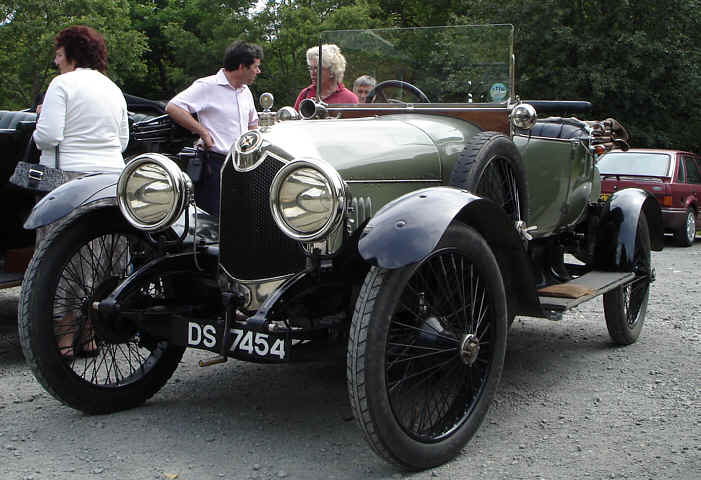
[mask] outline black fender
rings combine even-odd
[[[120,173],[98,173],[88,175],[69,181],[50,192],[35,205],[24,224],[24,229],[33,229],[50,224],[66,216],[80,206],[100,200],[112,198],[116,199],[116,186]]]
[[[89,210],[101,208],[117,208],[116,187],[120,173],[99,173],[85,176],[68,182],[51,191],[36,204],[24,224],[24,228],[30,230],[47,225],[70,215],[82,214]],[[188,231],[184,239],[184,244],[191,244],[195,234],[200,241],[206,244],[217,243],[219,231],[218,224],[218,217],[210,214],[198,208],[190,206],[187,210],[188,222],[185,222],[185,215],[181,216],[171,227],[177,237],[183,236],[183,232],[186,226]]]
[[[640,212],[644,211],[648,221],[652,251],[661,251],[664,247],[664,233],[661,212],[658,202],[653,195],[641,189],[635,188],[627,188],[614,193],[608,200],[601,217],[597,235],[593,261],[594,268],[600,270],[631,271],[633,263],[634,248],[637,234],[637,228]]]
[[[459,220],[476,229],[485,239],[492,249],[499,263],[511,305],[510,310],[517,314],[543,316],[535,288],[535,278],[531,262],[520,238],[511,220],[501,208],[491,200],[479,197],[459,188],[441,186],[423,189],[408,193],[385,205],[367,224],[360,237],[358,248],[361,257],[367,262],[386,269],[396,269],[418,262],[431,253],[453,220]]]

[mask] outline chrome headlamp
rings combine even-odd
[[[136,157],[127,164],[119,178],[117,189],[117,197],[120,210],[129,223],[138,229],[151,232],[162,230],[168,227],[178,219],[186,207],[193,190],[191,180],[179,167],[176,163],[161,154],[147,153]]]
[[[532,105],[525,103],[520,103],[514,107],[511,113],[511,120],[514,126],[521,129],[529,129],[533,127],[537,120],[537,114],[535,109]]]
[[[318,161],[297,160],[288,164],[277,173],[273,180],[270,191],[270,206],[272,214],[279,228],[288,236],[299,241],[313,241],[323,237],[339,224],[345,209],[345,186],[338,172],[324,162]]]

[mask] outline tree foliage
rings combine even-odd
[[[3,80],[0,84],[0,98],[4,109],[18,109],[30,106],[55,74],[53,67],[53,39],[58,31],[68,26],[79,24],[89,25],[102,33],[107,43],[108,59],[108,74],[116,83],[123,85],[143,76],[147,70],[141,57],[146,48],[146,36],[132,28],[128,15],[129,6],[126,0],[118,0],[107,2],[100,0],[0,0],[0,12],[4,23],[0,27],[0,42],[4,47],[0,54],[0,69],[3,73]]]
[[[51,78],[52,38],[58,30],[70,24],[85,23],[102,31],[108,43],[110,76],[129,93],[166,100],[200,76],[210,75],[219,68],[225,47],[236,38],[259,43],[264,49],[263,72],[252,87],[255,95],[267,90],[274,93],[277,106],[292,103],[300,89],[309,83],[305,55],[306,49],[317,44],[321,30],[496,23],[512,23],[515,27],[517,93],[524,99],[586,99],[595,105],[588,118],[616,117],[630,130],[634,146],[682,148],[701,152],[701,62],[701,26],[698,18],[701,0],[622,0],[614,2],[607,0],[503,0],[499,2],[473,0],[267,0],[259,11],[254,0],[0,0],[0,37],[4,46],[0,59],[4,82],[0,86],[0,101],[3,108],[29,107],[35,95]]]

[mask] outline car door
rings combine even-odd
[[[577,139],[566,139],[519,135],[514,135],[514,141],[521,154],[527,177],[529,201],[529,226],[537,227],[532,233],[534,237],[547,236],[561,227],[575,223],[583,213],[591,193],[591,162],[587,155],[585,148]]]
[[[698,196],[701,191],[701,168],[699,167],[698,158],[688,154],[681,153],[677,155],[680,171],[683,167],[684,176],[683,181],[679,181],[679,175],[677,175],[677,182],[672,183],[671,187],[672,193],[672,206],[684,212],[689,208],[696,210],[696,220],[698,225],[701,218],[698,209]]]

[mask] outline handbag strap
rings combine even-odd
[[[55,157],[56,169],[60,169],[59,164],[59,147],[58,144],[55,148]]]
[[[32,135],[30,135],[22,159],[22,161],[29,163],[39,163],[38,158],[38,151],[34,140]]]

